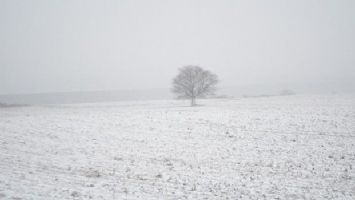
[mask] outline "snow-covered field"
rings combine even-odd
[[[15,107],[0,108],[0,199],[110,199],[298,199],[355,199],[355,96],[334,96],[298,96],[208,100],[198,101],[204,106],[188,107],[188,101],[147,101],[89,104]]]

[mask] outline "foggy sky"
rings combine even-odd
[[[190,64],[199,65],[214,72],[219,76],[222,86],[257,84],[302,83],[310,83],[325,82],[355,85],[355,0],[275,0],[271,1],[203,0],[148,0],[105,0],[101,1],[77,0],[0,0],[0,94],[80,91],[157,88],[168,88],[179,67]]]

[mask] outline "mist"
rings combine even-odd
[[[171,81],[180,67],[191,64],[203,67],[219,75],[221,91],[231,91],[240,94],[252,88],[264,88],[266,94],[286,87],[301,92],[355,92],[355,2],[351,0],[333,1],[308,0],[294,1],[168,1],[50,1],[40,0],[34,1],[2,0],[0,4],[0,94],[22,94],[70,92],[105,91],[159,89],[164,91],[164,96],[171,86]]]
[[[355,199],[355,0],[0,0],[0,199],[26,199],[47,200],[80,199],[85,200],[100,199],[105,200],[128,199],[136,200],[173,199],[285,199],[294,200]]]

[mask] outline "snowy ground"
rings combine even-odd
[[[0,199],[61,199],[247,199],[355,199],[355,96],[299,96],[209,100],[199,101],[204,105],[192,108],[184,101],[151,101],[69,105],[36,106],[0,108]]]

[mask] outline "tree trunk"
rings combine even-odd
[[[195,97],[191,97],[191,106],[195,106]]]

